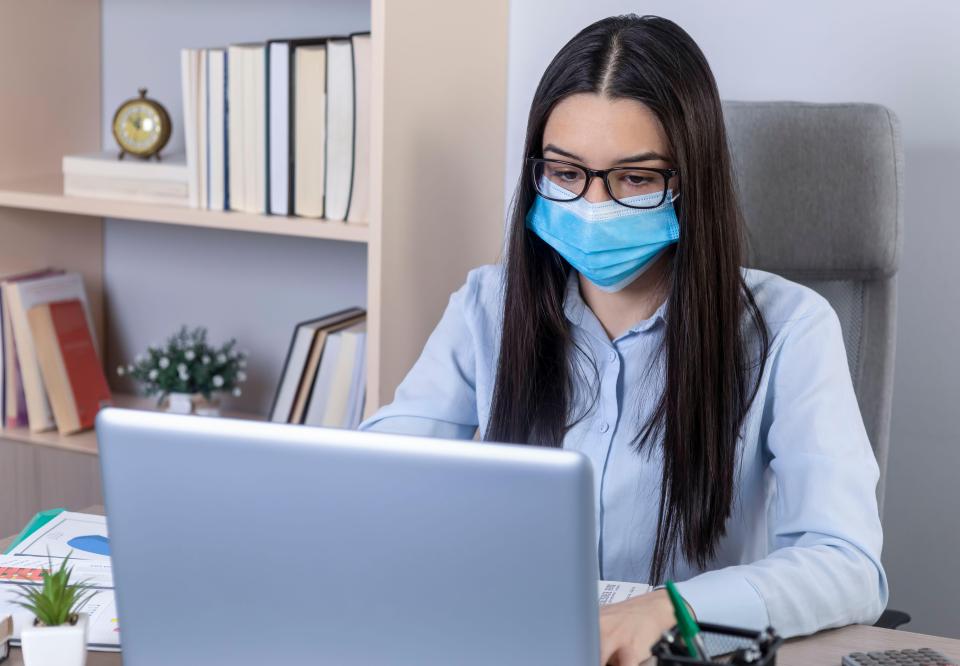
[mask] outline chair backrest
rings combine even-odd
[[[750,266],[774,272],[815,289],[831,303],[840,318],[854,389],[881,472],[878,497],[882,508],[890,425],[895,341],[896,291],[895,279],[902,246],[903,211],[902,207],[903,161],[898,122],[890,110],[875,104],[820,104],[789,102],[724,102],[724,112],[737,183],[748,232]]]

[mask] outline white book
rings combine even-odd
[[[268,106],[269,114],[269,212],[275,215],[288,215],[291,211],[289,196],[290,121],[290,43],[286,41],[276,41],[268,44],[269,88]]]
[[[207,166],[208,194],[207,207],[212,210],[223,211],[226,206],[226,107],[226,55],[224,49],[208,49],[208,64],[207,91],[208,95],[207,116]]]
[[[183,113],[183,123],[188,175],[188,206],[197,208],[200,202],[199,193],[200,184],[199,180],[198,118],[199,53],[197,49],[186,48],[181,50],[181,82]]]
[[[348,413],[348,405],[355,365],[357,361],[356,351],[359,337],[363,335],[361,330],[365,323],[361,323],[338,333],[341,338],[340,347],[329,389],[322,425],[330,427],[342,427]]]
[[[327,42],[327,117],[325,183],[325,218],[333,220],[346,220],[350,199],[353,170],[354,130],[354,80],[352,46],[351,39],[332,39]]]
[[[173,181],[154,181],[96,176],[64,174],[64,192],[65,196],[105,199],[181,207],[186,207],[188,203],[188,183]]]
[[[52,429],[55,425],[51,408],[44,385],[32,333],[26,313],[35,306],[59,301],[77,299],[81,301],[85,310],[90,332],[95,331],[81,274],[73,272],[40,278],[9,283],[5,293],[9,299],[3,304],[10,307],[10,316],[24,389],[30,430],[36,432]],[[93,343],[97,349],[97,340],[94,334]]]
[[[238,75],[242,76],[242,89],[243,95],[240,110],[241,131],[244,133],[242,158],[244,162],[243,179],[242,185],[243,191],[243,212],[256,212],[256,203],[254,187],[256,165],[254,164],[256,149],[255,124],[254,109],[256,96],[255,92],[254,55],[249,48],[245,48],[242,57],[242,68]]]
[[[248,78],[246,83],[251,106],[249,115],[249,130],[252,143],[248,167],[250,172],[249,184],[251,189],[247,194],[248,212],[263,214],[267,212],[267,170],[266,91],[265,46],[261,44],[250,49],[249,58]]]
[[[363,403],[365,395],[366,375],[366,332],[360,332],[357,336],[355,358],[347,403],[346,412],[342,427],[350,429],[356,429],[360,422],[363,409]]]
[[[188,183],[188,174],[185,153],[164,154],[161,160],[119,159],[116,150],[63,156],[62,161],[62,170],[65,175],[77,175],[157,182],[171,182]]]
[[[294,200],[294,213],[299,216],[313,218],[324,217],[324,180],[326,133],[326,45],[319,44],[308,46],[297,46],[294,51],[294,182],[293,194]]]
[[[228,143],[226,147],[227,153],[227,192],[230,210],[243,211],[246,207],[244,184],[245,180],[245,138],[243,114],[244,102],[244,91],[245,49],[241,46],[236,45],[228,47],[227,60],[227,107],[226,111]]]
[[[338,362],[342,340],[342,336],[338,331],[327,335],[317,374],[315,378],[303,423],[309,426],[323,426],[331,387]]]
[[[371,34],[352,35],[355,85],[355,120],[352,186],[347,221],[354,222],[367,223],[369,218],[370,176],[370,140],[372,81],[371,64]]]
[[[198,72],[197,115],[196,119],[197,131],[197,148],[198,194],[198,208],[209,208],[208,197],[208,73],[207,49],[199,49],[198,54]]]

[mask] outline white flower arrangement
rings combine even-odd
[[[235,396],[243,395],[240,386],[247,378],[247,373],[241,369],[246,367],[247,352],[235,350],[236,340],[232,339],[218,347],[213,347],[207,343],[207,330],[201,327],[190,331],[185,325],[163,345],[151,345],[146,352],[136,356],[133,364],[122,365],[117,368],[118,376],[129,376],[139,382],[145,395],[157,395],[161,402],[170,393],[200,393],[209,401],[213,393],[228,392]]]

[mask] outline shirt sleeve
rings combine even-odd
[[[772,625],[780,634],[789,637],[853,623],[873,623],[883,611],[888,599],[887,579],[880,560],[882,533],[876,496],[879,471],[862,420],[852,385],[838,317],[824,300],[814,311],[793,321],[778,351],[768,359],[770,376],[761,426],[761,443],[765,443],[776,490],[774,504],[768,513],[770,554],[757,562],[707,572],[677,586],[700,620],[757,629]]]
[[[475,282],[468,278],[467,283],[451,296],[447,307],[439,323],[429,338],[419,358],[396,390],[394,400],[360,425],[359,429],[402,434],[438,437],[452,439],[472,439],[478,427],[478,418],[476,398],[476,365],[473,335],[468,320],[468,310],[477,302]]]

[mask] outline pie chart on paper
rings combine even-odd
[[[109,538],[101,535],[86,535],[84,536],[78,536],[71,539],[67,542],[70,547],[76,550],[104,556],[110,556],[110,547]]]

